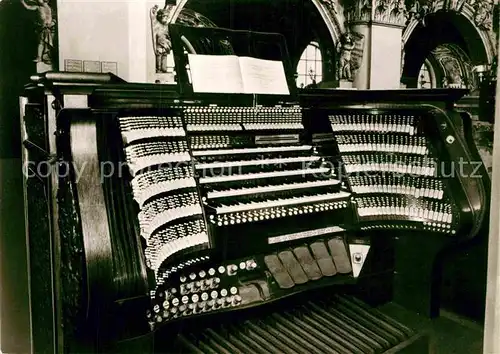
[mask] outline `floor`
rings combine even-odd
[[[418,332],[424,331],[430,334],[432,339],[433,354],[482,354],[483,338],[483,329],[481,325],[472,321],[458,316],[442,309],[440,318],[432,319],[424,318],[413,312],[409,311],[394,303],[389,303],[384,305],[380,308],[383,312]]]

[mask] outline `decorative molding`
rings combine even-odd
[[[405,64],[406,57],[405,49],[404,51],[405,44],[403,40],[401,42],[401,56],[400,73],[400,78],[402,78]]]
[[[468,0],[448,0],[444,2],[443,9],[449,11],[461,12],[463,8],[463,7]]]
[[[492,0],[475,0],[471,4],[474,9],[474,22],[476,26],[482,30],[488,31],[492,30],[493,15],[494,5]]]
[[[322,13],[321,9],[325,9],[326,19],[323,15],[324,22],[325,21],[328,28],[334,30],[329,32],[332,34],[332,42],[337,43],[341,40],[341,35],[344,31],[344,26],[342,25],[345,21],[344,12],[342,11],[342,7],[338,2],[338,0],[312,0],[313,4],[315,4],[319,12]]]
[[[352,82],[354,79],[361,65],[363,57],[364,47],[364,36],[357,32],[349,30],[343,36],[338,47],[339,58],[337,68],[337,80],[346,81]]]
[[[451,11],[460,13],[463,12],[465,4],[471,6],[473,10],[473,20],[475,25],[482,30],[488,31],[492,29],[492,25],[493,9],[494,5],[493,0],[446,0],[442,1],[434,0],[415,0],[410,7],[408,19],[410,21],[414,19],[425,23],[425,18],[428,14],[433,13],[439,10]]]
[[[406,11],[405,0],[347,0],[343,5],[343,12],[347,23],[345,27],[356,23],[371,22],[395,26],[404,27],[406,20],[407,13]]]
[[[57,58],[55,41],[56,37],[57,29],[56,15],[54,10],[51,6],[51,0],[21,0],[22,5],[28,10],[32,11],[36,11],[37,17],[37,29],[38,39],[37,54],[33,61],[37,63],[37,67],[43,68],[45,71],[54,69],[56,58]]]
[[[404,27],[413,21],[423,22],[425,26],[425,17],[429,14],[442,10],[461,13],[470,8],[471,18],[476,26],[481,30],[490,31],[492,27],[494,0],[412,0],[408,1],[402,0],[346,0],[343,4],[343,11],[347,24],[352,24],[358,22],[373,22]],[[335,0],[319,0],[329,8],[334,15],[338,15],[340,13],[338,5]]]
[[[438,5],[438,1],[434,0],[415,0],[408,6],[407,19],[407,23],[413,20],[415,20],[419,22],[423,22],[425,26],[425,17],[429,14],[435,12],[439,9]],[[444,0],[447,1],[449,0]]]
[[[338,13],[337,9],[338,5],[336,1],[334,0],[320,0],[320,4],[321,3],[327,8],[331,15],[337,15]]]
[[[475,27],[480,38],[485,48],[488,62],[491,63],[497,54],[497,41],[496,36],[492,28],[493,6],[493,2],[486,0],[415,0],[409,7],[407,24],[403,32],[403,41],[406,43],[417,26],[421,23],[425,25],[425,16],[441,10],[459,13],[467,19],[471,25]]]
[[[344,13],[345,19],[348,25],[347,26],[357,22],[368,22],[372,21],[372,14],[375,0],[347,0],[344,5]],[[382,1],[390,1],[388,0],[379,0]]]
[[[405,4],[404,0],[374,0],[374,10],[373,21],[379,23],[388,24],[403,27],[405,26],[407,13]]]
[[[336,0],[311,0],[317,9],[326,25],[330,33],[333,43],[338,43],[344,30],[344,18],[341,4]]]

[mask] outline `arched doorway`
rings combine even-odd
[[[181,14],[186,10],[202,15],[218,27],[228,28],[238,30],[248,30],[262,32],[273,32],[282,34],[286,40],[292,67],[296,69],[297,87],[306,87],[313,83],[318,85],[322,82],[333,82],[335,78],[335,45],[327,25],[324,21],[322,15],[312,0],[292,0],[275,2],[262,0],[250,1],[240,1],[218,0],[211,1],[209,5],[204,0],[188,0],[180,13]],[[182,21],[182,15],[174,20],[178,23]],[[310,70],[314,61],[314,69]]]
[[[404,49],[405,60],[401,80],[407,87],[412,88],[446,87],[467,88],[473,92],[477,90],[477,84],[473,70],[474,66],[488,64],[488,53],[476,28],[466,17],[459,13],[441,10],[426,16],[424,21],[420,22],[414,29],[405,44]]]
[[[417,88],[434,88],[438,87],[449,88],[467,88],[473,92],[478,89],[478,84],[475,76],[473,72],[473,64],[468,54],[457,44],[447,43],[438,46],[430,52],[422,65],[418,75]]]

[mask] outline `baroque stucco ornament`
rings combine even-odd
[[[338,4],[337,4],[336,0],[320,0],[330,12],[332,16],[333,15],[337,15],[338,13],[337,8]]]
[[[40,63],[44,63],[48,65],[53,65],[54,49],[54,41],[56,30],[56,20],[50,5],[50,0],[21,0],[22,5],[28,10],[32,11],[36,11],[37,15],[38,37],[37,55],[33,62]]]
[[[344,4],[344,10],[345,18],[347,23],[346,28],[350,24],[357,22],[368,22],[372,20],[372,9],[373,7],[372,0],[347,0]]]
[[[493,15],[496,0],[410,0],[407,2],[408,16],[408,21],[403,32],[403,40],[406,43],[419,23],[425,26],[427,15],[440,11],[459,13],[475,27],[485,49],[488,62],[492,62],[497,54],[497,47],[498,39],[493,27]]]
[[[474,22],[480,29],[488,31],[492,29],[493,15],[494,4],[492,0],[474,0],[471,5],[474,9]]]
[[[404,0],[379,0],[375,2],[374,21],[382,23],[392,24],[393,25],[404,26],[406,22],[406,8]]]
[[[437,11],[437,7],[438,3],[436,0],[415,0],[409,7],[407,18],[408,22],[414,19],[421,22],[425,25],[425,17],[429,14]]]
[[[399,26],[404,26],[406,22],[406,11],[405,0],[347,0],[343,5],[344,13],[347,24],[346,27],[357,22],[374,22],[394,25]]]
[[[473,17],[475,25],[482,30],[488,31],[492,29],[493,6],[493,0],[446,0],[440,9],[438,0],[416,0],[409,6],[408,15],[408,21],[414,19],[422,22],[425,26],[425,18],[428,14],[433,13],[441,9],[447,11],[462,12],[466,4],[470,5],[473,9],[474,12]]]

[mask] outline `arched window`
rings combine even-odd
[[[417,88],[422,89],[426,89],[435,87],[436,83],[434,82],[432,73],[432,68],[428,62],[427,63],[427,59],[423,64],[420,70],[418,78],[417,87]]]
[[[303,88],[313,83],[318,83],[322,81],[323,70],[322,63],[322,58],[320,48],[318,43],[313,41],[307,46],[302,54],[297,66],[296,75],[297,73],[297,78],[296,82],[298,88]]]

